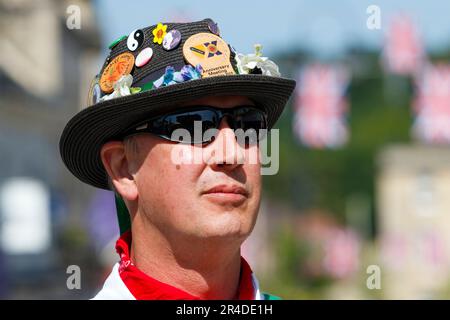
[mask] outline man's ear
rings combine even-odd
[[[101,160],[117,192],[126,200],[133,201],[137,199],[138,193],[134,178],[130,172],[129,160],[126,156],[124,143],[120,141],[111,141],[104,144],[101,149]]]

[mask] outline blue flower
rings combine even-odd
[[[183,66],[181,70],[176,72],[174,68],[171,66],[166,67],[165,74],[158,79],[153,83],[154,88],[158,88],[162,86],[166,86],[174,84],[197,79],[201,79],[203,69],[199,63],[195,68],[191,65],[187,65]]]
[[[166,69],[164,76],[163,75],[164,80],[163,81],[163,85],[166,86],[175,83],[173,80],[174,79],[174,75],[175,69],[171,66],[167,66]]]
[[[176,83],[176,82],[173,81],[174,75],[174,68],[171,66],[167,66],[164,74],[158,79],[154,81],[153,86],[154,88],[158,88],[162,86],[165,86]]]

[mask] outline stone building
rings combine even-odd
[[[61,250],[72,239],[78,239],[75,232],[82,229],[84,205],[94,191],[72,177],[60,161],[58,141],[66,121],[85,104],[89,83],[93,76],[92,71],[99,68],[100,38],[92,4],[88,1],[64,1],[48,0],[36,1],[14,0],[0,0],[0,189],[4,186],[0,206],[0,236],[3,252],[3,266],[8,272],[2,284],[8,283],[6,297],[27,298],[47,298],[62,297],[73,294],[65,290],[67,258]],[[36,216],[35,204],[29,202],[26,186],[34,185],[43,193],[43,216]],[[80,30],[68,24],[68,17],[80,13]],[[14,240],[23,245],[13,250],[12,239],[7,235],[14,230],[23,235]],[[44,241],[42,246],[34,246],[34,251],[30,249],[35,240]],[[21,185],[15,195],[13,189],[5,186]],[[47,228],[44,234],[36,235],[36,230],[42,230],[43,226]],[[23,228],[28,224],[29,231]],[[13,211],[21,211],[18,215]],[[31,227],[36,223],[36,228]]]
[[[388,298],[404,299],[431,298],[448,298],[450,272],[450,148],[446,147],[418,145],[393,145],[382,150],[378,160],[379,170],[377,181],[377,211],[381,265],[383,297]]]

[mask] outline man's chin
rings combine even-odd
[[[218,240],[223,239],[229,241],[233,239],[237,240],[246,238],[250,234],[251,228],[246,226],[246,223],[241,220],[243,217],[236,213],[228,212],[228,214],[213,214],[213,216],[210,215],[209,219],[201,224],[201,229],[197,229],[197,235],[204,239]]]

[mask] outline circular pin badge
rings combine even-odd
[[[149,47],[148,47],[144,49],[137,55],[135,62],[136,67],[141,67],[147,64],[151,59],[153,55],[153,49]]]
[[[113,86],[116,81],[122,76],[130,73],[133,68],[135,60],[132,53],[127,52],[119,55],[112,59],[110,63],[107,65],[103,71],[99,82],[101,90],[105,93],[111,93],[113,90]]]
[[[177,29],[176,31],[175,29],[170,31],[164,36],[162,45],[164,49],[168,51],[171,50],[175,49],[179,44],[181,41],[181,34]]]
[[[128,37],[127,42],[127,46],[130,51],[134,51],[136,50],[143,44],[144,40],[144,33],[142,30],[138,29],[137,29],[133,31],[132,31]]]
[[[183,54],[186,61],[194,66],[201,65],[203,69],[202,77],[206,77],[229,75],[236,74],[230,62],[230,50],[228,45],[222,38],[210,33],[199,33],[193,35],[187,39],[183,46]]]
[[[102,95],[102,94],[99,83],[99,78],[97,75],[91,82],[90,88],[88,93],[88,97],[87,106],[90,106],[95,104],[99,102]]]
[[[208,27],[210,31],[214,34],[218,36],[220,36],[220,30],[218,26],[218,24],[211,20],[209,21],[208,22]]]

